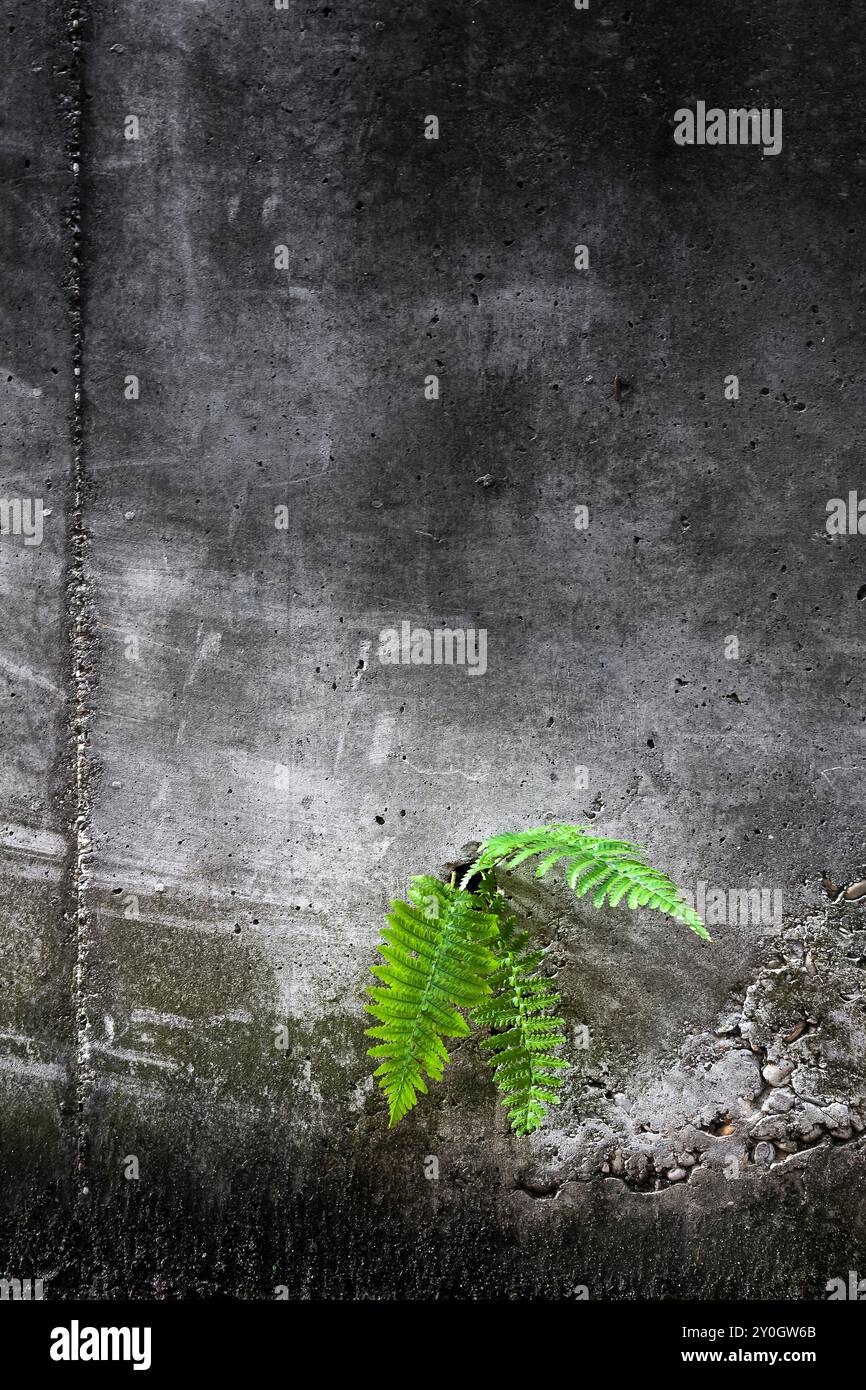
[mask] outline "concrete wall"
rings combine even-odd
[[[9,3],[3,14],[2,100],[0,240],[3,250],[3,294],[0,300],[0,497],[9,504],[0,538],[0,601],[3,617],[0,647],[0,734],[3,768],[0,823],[0,1079],[1,1263],[4,1274],[53,1272],[62,1263],[75,1197],[77,1151],[74,972],[76,961],[75,903],[72,887],[76,806],[67,609],[71,554],[74,352],[71,285],[74,226],[74,184],[68,152],[76,94],[70,82],[65,22],[59,7]]]
[[[856,7],[796,4],[634,7],[527,0],[495,5],[245,0],[91,1],[82,15],[82,70],[69,65],[74,8],[10,6],[2,152],[11,193],[1,212],[10,288],[2,309],[3,494],[51,497],[42,545],[0,537],[4,781],[2,1027],[4,1205],[0,1267],[46,1277],[51,1294],[345,1295],[518,1294],[801,1296],[864,1259],[861,1134],[866,1125],[859,909],[826,911],[817,879],[825,866],[844,884],[861,872],[863,537],[826,535],[826,501],[863,486],[857,435],[862,388],[862,40]],[[408,879],[493,830],[585,818],[637,841],[682,883],[781,893],[784,920],[719,924],[711,948],[660,917],[592,909],[525,882],[517,894],[560,970],[569,1021],[590,1031],[561,1109],[532,1141],[511,1138],[475,1050],[461,1045],[447,1082],[391,1133],[364,1054],[362,994],[384,906]],[[697,103],[783,108],[782,151],[677,146],[673,112]],[[378,662],[379,633],[402,623],[487,630],[487,672]],[[80,199],[84,242],[76,265],[70,211]],[[82,400],[73,401],[75,351],[82,352]],[[84,343],[73,315],[80,278]]]

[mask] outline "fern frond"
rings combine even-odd
[[[544,856],[536,868],[536,877],[541,878],[557,864],[564,861],[569,885],[579,897],[593,889],[593,904],[600,908],[606,899],[614,907],[624,898],[629,908],[648,906],[681,921],[703,939],[711,940],[699,915],[686,901],[670,877],[644,863],[641,847],[629,841],[593,836],[584,825],[554,824],[516,833],[496,835],[483,842],[479,855],[464,879],[464,884],[476,873],[488,873],[497,865],[509,871],[532,857]]]
[[[383,1059],[374,1073],[388,1100],[392,1127],[417,1103],[418,1092],[427,1093],[426,1080],[440,1081],[449,1057],[443,1038],[465,1036],[470,1031],[460,1009],[474,1007],[490,992],[487,977],[497,964],[490,949],[499,931],[496,914],[479,910],[475,896],[425,875],[413,879],[405,901],[394,900],[378,950],[383,962],[373,966],[373,973],[384,987],[372,987],[367,991],[373,1002],[363,1007],[380,1022],[365,1032],[379,1042],[368,1051],[371,1056]]]
[[[560,998],[551,981],[537,972],[545,953],[526,949],[527,934],[515,930],[513,922],[501,920],[497,968],[489,978],[490,996],[475,1007],[471,1016],[474,1023],[496,1030],[480,1044],[489,1053],[495,1081],[514,1132],[523,1137],[542,1126],[547,1105],[559,1104],[560,1073],[568,1064],[554,1053],[564,1042],[564,1020],[551,1012],[559,1006]]]

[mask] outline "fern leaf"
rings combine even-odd
[[[523,1137],[541,1127],[548,1105],[558,1104],[561,1072],[568,1064],[554,1053],[564,1042],[564,1020],[550,1012],[559,1006],[560,999],[550,980],[538,973],[544,952],[526,950],[527,934],[516,932],[512,921],[500,921],[498,967],[489,978],[490,996],[475,1007],[471,1016],[474,1023],[496,1030],[480,1044],[489,1055],[497,1087],[514,1132]]]
[[[464,877],[463,885],[476,873],[484,872],[501,863],[508,868],[513,868],[525,859],[545,852],[550,856],[556,850],[561,848],[560,858],[574,853],[573,844],[573,833],[582,834],[588,827],[551,825],[516,833],[505,833],[493,836],[484,841],[477,860]],[[564,830],[570,831],[571,835],[560,834]]]
[[[533,857],[544,856],[536,868],[536,877],[543,877],[555,864],[564,861],[569,886],[580,897],[592,889],[594,906],[601,907],[606,900],[614,907],[624,899],[629,908],[648,906],[682,922],[703,939],[711,940],[699,914],[686,902],[677,886],[668,876],[644,863],[640,847],[629,841],[590,835],[585,825],[553,824],[511,834],[496,835],[483,842],[479,855],[464,879],[464,884],[476,873],[488,874],[498,865],[508,870]]]
[[[426,1080],[440,1081],[449,1057],[443,1038],[465,1036],[470,1030],[460,1009],[476,1006],[491,991],[486,978],[497,965],[490,947],[499,933],[496,914],[478,910],[475,896],[425,875],[413,879],[405,901],[393,901],[378,951],[382,961],[373,967],[373,973],[383,986],[367,990],[372,1002],[363,1007],[380,1022],[365,1031],[377,1042],[368,1055],[382,1059],[374,1074],[388,1099],[392,1127],[417,1103],[419,1092],[427,1094]]]

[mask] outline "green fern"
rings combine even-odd
[[[644,863],[640,848],[629,841],[593,836],[585,826],[557,824],[487,838],[472,863],[461,862],[447,885],[427,875],[413,878],[406,900],[393,901],[373,974],[379,983],[368,990],[372,1002],[363,1007],[380,1022],[366,1031],[376,1042],[368,1054],[382,1060],[374,1073],[388,1100],[392,1127],[417,1103],[419,1093],[427,1093],[427,1081],[440,1081],[449,1058],[443,1039],[468,1035],[467,1010],[474,1024],[494,1030],[482,1043],[514,1131],[523,1137],[541,1127],[547,1105],[556,1104],[566,1063],[557,1053],[564,1041],[564,1021],[554,1012],[561,1002],[553,983],[539,972],[544,952],[527,949],[528,936],[518,928],[496,883],[495,869],[512,870],[531,858],[541,858],[534,871],[539,879],[563,861],[570,887],[581,897],[592,890],[595,907],[626,901],[630,908],[647,906],[682,921],[706,941],[710,939],[702,922],[670,878]],[[460,886],[455,885],[459,869],[466,869]]]
[[[616,907],[624,897],[629,908],[650,907],[681,921],[704,940],[711,940],[699,916],[683,898],[679,889],[667,875],[650,867],[643,861],[640,847],[629,841],[598,837],[588,834],[586,826],[554,824],[512,834],[499,834],[484,841],[477,859],[464,877],[463,885],[476,873],[484,873],[498,866],[511,871],[529,858],[544,855],[534,873],[540,879],[559,862],[565,861],[569,886],[581,898],[592,888],[594,907],[601,907],[606,899]]]
[[[543,951],[526,949],[529,933],[517,931],[512,922],[500,919],[499,964],[488,980],[492,995],[472,1010],[472,1022],[497,1030],[481,1042],[482,1049],[489,1053],[495,1081],[514,1132],[523,1137],[541,1127],[548,1105],[559,1103],[560,1073],[568,1064],[553,1052],[565,1042],[563,1019],[552,1012],[559,1006],[560,998],[551,981],[537,972],[545,955]]]
[[[392,1127],[417,1103],[418,1092],[427,1093],[424,1072],[430,1080],[440,1081],[449,1056],[442,1039],[468,1035],[469,1027],[459,1009],[475,1007],[490,990],[486,980],[496,963],[489,944],[498,934],[497,917],[479,909],[475,896],[428,876],[417,876],[408,890],[408,901],[394,900],[378,951],[385,963],[375,965],[372,972],[385,986],[368,989],[373,1002],[364,1007],[380,1024],[367,1030],[367,1035],[381,1041],[369,1050],[370,1055],[384,1059],[375,1072],[388,1100]]]

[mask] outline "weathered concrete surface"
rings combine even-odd
[[[4,116],[0,143],[3,195],[0,201],[3,289],[0,301],[0,500],[20,507],[2,514],[0,542],[0,744],[3,766],[0,808],[0,1272],[52,1271],[61,1258],[74,1193],[73,990],[75,935],[66,886],[74,802],[70,797],[72,762],[65,695],[68,668],[64,604],[71,472],[72,344],[69,310],[72,178],[66,154],[70,105],[65,25],[60,11],[13,0],[3,8],[0,95]],[[40,543],[37,498],[44,505]]]
[[[87,1024],[75,1077],[88,1145],[54,1291],[337,1295],[546,1294],[819,1296],[827,1278],[863,1264],[861,971],[835,921],[813,917],[820,868],[854,878],[863,853],[853,806],[862,759],[862,537],[826,537],[825,502],[858,487],[857,408],[863,386],[860,105],[864,64],[857,12],[792,5],[574,10],[565,0],[472,5],[197,3],[94,3],[85,32],[85,451],[89,578],[101,636],[88,780],[94,849],[86,890],[80,1008]],[[549,1131],[530,1142],[510,1139],[476,1055],[463,1046],[449,1081],[392,1134],[368,1077],[360,997],[384,904],[412,872],[432,868],[469,837],[583,814],[641,843],[683,883],[782,891],[787,924],[717,926],[712,949],[662,920],[576,906],[558,891],[518,890],[561,969],[568,1015],[593,1042]],[[672,113],[697,102],[784,108],[784,150],[677,148]],[[378,632],[403,622],[487,629],[488,671],[380,665]],[[760,1067],[791,1062],[804,1086],[770,1087]],[[764,1110],[778,1089],[794,1097],[787,1110]],[[424,1180],[424,1156],[440,1158],[439,1182]],[[575,245],[589,246],[590,269],[574,269]],[[441,399],[424,399],[428,374],[440,377]],[[727,375],[739,376],[741,399],[724,399]],[[422,136],[429,113],[440,119],[439,141]]]

